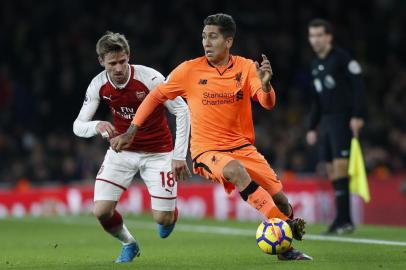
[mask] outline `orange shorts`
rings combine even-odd
[[[272,196],[282,190],[282,184],[277,178],[276,174],[262,155],[257,150],[253,145],[247,145],[239,149],[216,151],[207,151],[197,156],[193,161],[193,167],[194,173],[213,181],[217,181],[223,185],[227,193],[229,193],[236,187],[226,179],[223,174],[223,169],[230,161],[235,160],[239,161],[245,168],[252,180],[269,192]]]

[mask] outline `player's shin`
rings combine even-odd
[[[278,218],[286,221],[289,218],[284,214],[283,214],[275,204],[270,194],[264,189],[253,181],[252,180],[248,186],[240,192],[241,197],[249,204],[254,208],[263,214],[266,218]]]
[[[124,245],[130,244],[136,242],[134,238],[129,231],[125,225],[124,226],[123,220],[121,214],[117,211],[115,209],[113,214],[110,218],[106,219],[99,219],[100,224],[101,224],[105,231],[112,235],[114,237],[121,241]]]

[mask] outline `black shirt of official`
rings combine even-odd
[[[322,59],[318,57],[314,58],[311,64],[312,84],[314,91],[312,110],[310,116],[309,130],[314,130],[319,123],[321,118],[325,116],[336,115],[341,115],[349,117],[347,118],[356,117],[365,118],[366,114],[364,87],[361,76],[361,68],[357,61],[350,57],[348,53],[341,49],[336,47],[332,47],[329,53]]]

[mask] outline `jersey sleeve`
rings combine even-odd
[[[188,107],[181,97],[178,97],[172,100],[167,100],[164,104],[170,113],[176,116],[176,134],[175,145],[173,154],[173,158],[179,160],[185,160],[187,153],[190,131],[190,116]]]
[[[144,66],[138,65],[136,65],[135,68],[136,72],[138,71],[143,74],[139,74],[139,78],[137,77],[135,78],[143,82],[149,90],[150,92],[154,89],[165,80],[165,77],[158,71],[152,68]]]
[[[187,66],[186,62],[184,62],[173,70],[163,82],[163,83],[158,86],[157,89],[167,98],[172,100],[178,96],[181,96],[187,99]]]
[[[352,92],[352,109],[351,116],[365,118],[367,113],[366,112],[366,104],[364,86],[362,79],[362,70],[360,64],[356,60],[352,58],[349,55],[344,57],[344,64],[345,74],[349,81],[351,86]]]
[[[97,134],[96,126],[101,121],[91,121],[98,107],[100,102],[100,98],[99,94],[100,86],[99,88],[96,78],[90,84],[86,92],[85,98],[83,104],[79,113],[76,119],[73,124],[73,130],[74,134],[80,137],[84,137],[86,138],[94,136]]]
[[[310,81],[308,85],[310,89],[310,94],[311,106],[310,113],[308,117],[306,125],[308,130],[315,130],[317,127],[320,121],[321,117],[321,104],[319,95],[317,94],[318,90],[317,89],[322,86],[319,86],[321,85],[315,82],[315,78],[312,76]],[[313,70],[313,64],[314,66],[313,62],[310,66],[310,70]]]
[[[160,104],[163,104],[169,99],[161,93],[158,88],[157,88],[149,93],[138,108],[136,113],[131,123],[138,126],[142,126],[142,125],[148,117]]]
[[[254,97],[257,93],[257,91],[262,89],[262,85],[261,81],[256,72],[256,67],[254,62],[250,60],[246,63],[249,65],[248,78],[247,77],[248,80],[251,97]]]
[[[276,101],[276,97],[275,92],[272,86],[271,85],[271,90],[268,92],[264,92],[262,89],[262,83],[256,72],[256,66],[254,62],[250,60],[248,63],[249,63],[248,81],[249,85],[250,91],[251,96],[254,100],[259,102],[263,108],[270,110],[274,107]]]

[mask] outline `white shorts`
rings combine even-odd
[[[119,201],[122,194],[128,187],[132,181],[135,175],[139,170],[142,178],[148,189],[151,199],[151,208],[160,211],[172,211],[176,208],[177,186],[177,182],[172,178],[171,165],[173,152],[163,153],[145,153],[125,151],[117,153],[109,148],[106,154],[102,165],[96,177],[94,196],[94,201],[103,200]]]

